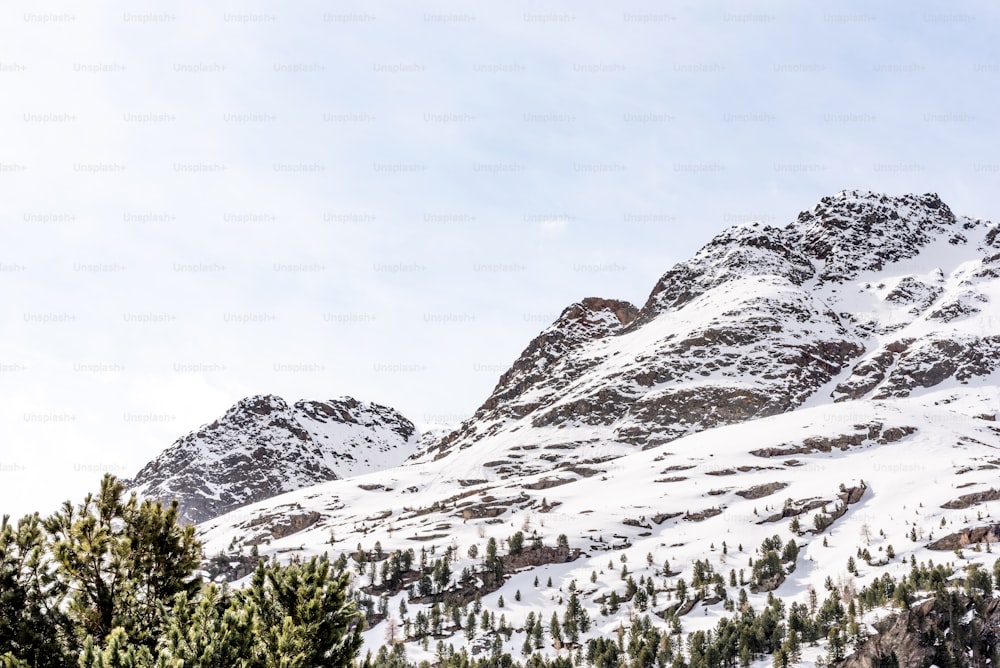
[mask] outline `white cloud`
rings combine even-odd
[[[550,238],[556,238],[564,236],[567,232],[569,228],[570,222],[566,217],[558,217],[543,220],[539,224],[539,230],[542,236]]]

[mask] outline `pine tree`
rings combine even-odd
[[[515,556],[519,555],[523,552],[524,540],[523,532],[517,531],[512,537],[508,538],[508,542],[509,554]]]
[[[88,638],[84,646],[83,654],[78,664],[80,668],[151,668],[153,664],[150,652],[145,646],[137,645],[130,641],[125,631],[120,627],[116,627],[106,638],[105,648],[101,652],[94,646],[92,638]]]
[[[840,630],[839,626],[833,626],[830,630],[828,636],[828,650],[830,657],[833,661],[838,661],[843,660],[845,653],[845,642]]]
[[[310,668],[350,666],[361,645],[361,617],[352,602],[347,601],[348,573],[333,574],[328,559],[315,557],[302,564],[266,566],[259,564],[247,589],[238,592],[237,596],[254,617],[254,627],[261,654],[267,665],[282,666],[281,658],[289,656],[299,657],[296,668]]]
[[[562,637],[560,625],[557,612],[553,611],[549,625],[549,632],[555,647],[558,648],[562,645]]]
[[[135,494],[123,502],[124,484],[112,475],[105,475],[97,495],[88,495],[76,509],[67,501],[61,510],[42,522],[50,536],[58,583],[69,591],[67,613],[84,637],[90,634],[101,648],[111,632],[118,626],[124,631],[116,637],[154,649],[165,611],[170,609],[173,598],[180,593],[195,594],[201,584],[192,576],[200,561],[201,551],[191,526],[181,527],[178,523],[178,505],[176,501],[166,508],[161,503],[147,500],[139,502]]]
[[[5,515],[0,523],[0,655],[6,655],[6,666],[16,667],[23,660],[25,667],[52,668],[67,665],[71,662],[70,653],[73,639],[68,617],[59,609],[64,596],[64,590],[54,578],[53,565],[47,551],[40,518],[36,514],[22,518],[15,527]]]
[[[543,635],[544,631],[542,622],[540,615],[535,620],[534,626],[531,632],[533,642],[535,649],[542,649],[544,645],[543,640]]]
[[[676,593],[678,600],[682,601],[686,599],[687,593],[687,587],[684,579],[680,578],[677,583],[676,588]]]
[[[0,668],[31,668],[31,665],[16,658],[11,652],[7,652],[0,656]]]
[[[801,659],[801,644],[798,632],[794,630],[790,630],[786,639],[783,645],[783,648],[791,665],[797,664]]]
[[[182,594],[176,599],[172,615],[165,626],[163,634],[164,642],[158,657],[162,661],[184,661],[183,665],[194,665],[204,668],[225,668],[239,665],[256,654],[256,637],[252,612],[227,591],[212,585],[206,585],[196,600],[188,602],[186,594]]]
[[[470,612],[466,620],[465,632],[467,640],[471,640],[475,638],[477,622],[476,616],[474,612]]]

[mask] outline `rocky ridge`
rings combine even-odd
[[[142,496],[166,500],[179,499],[182,522],[198,523],[250,503],[319,483],[396,466],[416,451],[417,435],[415,425],[391,408],[346,397],[325,401],[299,401],[290,406],[284,399],[273,395],[258,395],[242,399],[217,420],[181,438],[138,472],[129,485]]]

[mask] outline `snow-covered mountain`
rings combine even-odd
[[[552,462],[541,453],[522,453],[515,462],[503,460],[494,437],[530,429],[533,437],[560,442],[560,464],[628,453],[638,447],[651,447],[703,429],[783,413],[802,405],[835,377],[839,381],[831,398],[904,396],[916,387],[933,385],[952,375],[961,380],[994,368],[998,339],[969,316],[982,310],[989,297],[979,287],[1000,268],[1000,244],[992,227],[981,221],[956,217],[936,195],[894,197],[850,190],[825,199],[783,229],[754,223],[731,228],[715,238],[687,262],[676,265],[661,278],[641,310],[619,301],[589,299],[571,306],[529,345],[480,409],[461,428],[422,454],[426,460],[469,447],[489,436],[494,470],[523,472],[549,470]]]
[[[130,484],[142,497],[179,500],[182,520],[188,523],[198,523],[247,504],[318,483],[394,467],[416,452],[419,435],[411,422],[391,408],[346,397],[325,401],[299,401],[290,407],[282,398],[272,395],[258,395],[241,400],[216,421],[182,437],[139,471]]]
[[[209,554],[225,553],[219,563],[234,563],[251,549],[267,559],[329,552],[359,561],[355,585],[379,604],[365,639],[373,650],[390,637],[406,637],[411,659],[433,658],[419,624],[438,602],[466,606],[477,589],[484,607],[507,620],[513,632],[476,640],[450,617],[431,636],[480,650],[497,641],[514,656],[520,653],[529,619],[548,619],[575,598],[594,622],[581,638],[612,637],[647,615],[660,626],[679,616],[684,634],[712,628],[738,597],[757,610],[766,606],[769,589],[787,602],[807,602],[813,593],[858,591],[882,575],[904,576],[915,562],[959,560],[954,550],[987,541],[983,552],[966,550],[953,570],[974,562],[993,567],[987,544],[1000,538],[1000,527],[991,517],[1000,498],[1000,429],[996,422],[1000,408],[1000,225],[954,214],[936,194],[896,196],[849,190],[824,199],[783,228],[754,223],[728,229],[659,279],[642,309],[620,301],[589,298],[570,306],[529,344],[474,416],[397,467],[316,485],[253,504],[200,525]],[[794,556],[768,581],[755,581],[753,564],[764,556],[763,542],[776,535],[797,545]],[[415,564],[391,578],[390,553],[413,548],[430,561],[447,554],[450,570],[432,575]],[[706,562],[719,579],[711,590],[681,597],[676,583],[704,580]],[[482,558],[491,539],[502,547],[502,577]],[[523,553],[508,542],[518,531],[543,548]],[[566,655],[563,643],[545,639],[542,652]],[[628,590],[626,576],[646,585],[647,597]],[[804,650],[802,665],[811,665],[822,647]],[[887,611],[869,610],[861,621],[870,623]]]

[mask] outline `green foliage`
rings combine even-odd
[[[165,508],[160,502],[138,501],[134,494],[123,502],[124,484],[111,475],[105,475],[97,496],[89,495],[76,509],[67,501],[61,509],[43,522],[50,537],[56,580],[69,594],[67,613],[82,639],[90,635],[101,648],[113,630],[120,626],[132,641],[153,650],[161,626],[175,596],[182,593],[195,594],[201,585],[193,575],[200,562],[201,552],[192,527],[181,527],[177,522],[177,503]]]
[[[165,648],[160,654],[163,659],[180,660],[186,665],[196,665],[205,668],[221,668],[240,665],[239,660],[251,654],[254,643],[254,621],[249,610],[243,607],[226,590],[222,590],[213,585],[208,585],[202,591],[197,600],[189,602],[186,595],[181,595],[176,602],[173,616],[169,621],[164,632]]]
[[[837,625],[830,629],[827,637],[828,643],[827,649],[831,660],[836,661],[840,661],[844,659],[845,655],[845,641],[840,629]]]
[[[253,618],[257,643],[261,652],[276,663],[264,665],[283,665],[276,662],[283,657],[300,657],[297,662],[288,664],[288,668],[299,668],[350,665],[361,644],[359,617],[354,605],[347,600],[348,574],[332,574],[328,560],[315,557],[301,565],[258,567],[248,588],[238,592],[238,599]]]
[[[6,658],[0,658],[0,666],[14,668],[21,665],[47,668],[65,665],[70,661],[70,648],[73,635],[69,620],[59,607],[63,599],[65,590],[55,578],[54,566],[46,549],[45,537],[38,514],[24,517],[14,526],[6,515],[0,523],[0,653]]]
[[[752,573],[752,582],[756,585],[760,586],[770,579],[783,573],[780,557],[775,550],[768,550],[763,556],[754,562]]]
[[[813,523],[815,528],[818,533],[821,533],[833,523],[832,517],[828,514],[822,511],[813,516]]]
[[[970,564],[966,569],[965,588],[968,593],[974,593],[989,594],[993,587],[993,581],[990,573],[980,568],[978,564]]]
[[[348,596],[348,573],[332,568],[326,557],[285,566],[260,563],[247,588],[235,592],[202,583],[195,573],[202,556],[192,528],[177,524],[177,506],[124,498],[124,485],[112,476],[104,476],[98,495],[90,495],[76,508],[68,502],[48,519],[28,515],[15,526],[5,517],[0,525],[0,668],[286,668],[351,667],[361,644],[362,618]],[[412,558],[412,552],[395,554],[402,565]],[[390,555],[388,572],[396,571]]]
[[[10,652],[0,655],[0,668],[31,668],[30,664],[15,657]]]
[[[509,550],[509,554],[515,556],[519,555],[523,552],[524,544],[524,536],[522,532],[518,531],[507,540]]]

